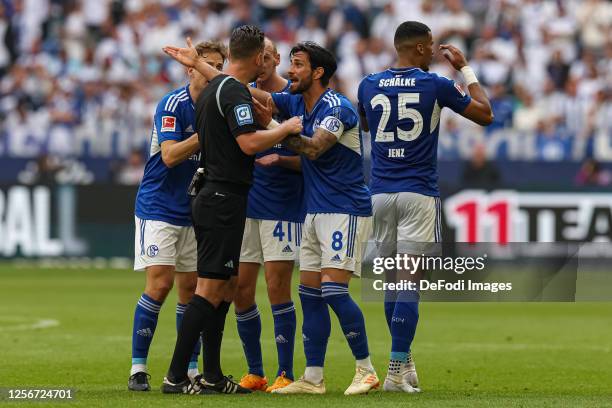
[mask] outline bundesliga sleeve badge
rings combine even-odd
[[[162,116],[162,120],[161,121],[162,124],[160,132],[174,132],[176,128],[176,118],[172,116]]]

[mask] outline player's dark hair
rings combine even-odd
[[[401,23],[396,30],[394,37],[394,45],[396,49],[404,42],[410,40],[426,37],[431,32],[430,28],[426,25],[420,22],[416,21],[406,21]]]
[[[264,47],[264,34],[258,27],[251,25],[244,25],[236,28],[232,31],[229,43],[230,55],[231,59],[242,59],[250,57],[256,54],[261,53]]]
[[[203,41],[195,45],[195,48],[198,55],[201,56],[206,52],[215,52],[221,55],[224,62],[227,58],[227,47],[222,43],[218,41]]]
[[[330,51],[314,42],[310,41],[300,42],[291,49],[290,53],[290,57],[299,52],[303,52],[309,56],[310,65],[313,70],[320,67],[324,69],[324,73],[320,80],[322,85],[326,87],[337,68],[337,63],[334,56]]]

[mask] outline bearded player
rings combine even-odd
[[[296,45],[290,52],[291,64],[288,73],[291,84],[289,92],[270,94],[252,89],[253,96],[283,116],[301,116],[303,121],[304,135],[291,135],[283,141],[284,145],[301,155],[305,189],[306,213],[300,250],[300,282],[299,291],[304,319],[302,327],[306,365],[304,375],[294,382],[272,392],[283,394],[322,394],[326,392],[323,375],[323,369],[331,325],[329,307],[336,314],[356,362],[356,370],[352,383],[345,391],[345,395],[363,394],[378,386],[379,381],[371,362],[363,314],[350,295],[348,289],[351,278],[361,274],[362,243],[368,239],[371,229],[371,200],[369,191],[364,181],[361,139],[358,115],[346,97],[327,87],[336,69],[336,60],[329,51],[313,42],[305,42]]]

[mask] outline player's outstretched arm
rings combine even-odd
[[[267,167],[278,166],[296,171],[301,172],[301,160],[300,156],[283,156],[273,153],[268,155],[261,157],[255,160],[255,164],[263,167]]]
[[[194,133],[191,137],[180,142],[173,140],[166,140],[161,143],[161,154],[162,160],[167,167],[171,168],[181,163],[189,158],[194,154],[198,152],[200,148],[199,143],[198,134]]]
[[[306,156],[310,160],[315,160],[332,147],[339,139],[332,133],[320,127],[318,127],[311,139],[305,136],[293,134],[286,137],[282,142],[285,147],[295,152]]]
[[[187,37],[186,41],[187,43],[187,47],[166,46],[161,49],[168,55],[185,66],[193,68],[203,75],[208,81],[210,81],[222,73],[210,65],[202,58],[198,55],[196,50],[192,43],[191,38]]]
[[[302,125],[301,121],[298,117],[294,117],[269,130],[259,130],[254,132],[246,133],[240,135],[235,139],[243,152],[248,155],[252,155],[267,150],[280,142],[291,134],[299,134],[302,130]]]
[[[468,65],[466,58],[458,48],[452,45],[442,44],[439,49],[446,51],[443,55],[449,62],[452,66],[463,74],[467,84],[469,93],[472,98],[469,104],[461,114],[463,116],[482,126],[486,126],[492,123],[494,117],[489,100],[479,83],[473,71]]]

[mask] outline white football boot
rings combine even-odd
[[[355,375],[353,380],[351,384],[344,393],[344,395],[350,395],[365,394],[374,389],[378,388],[380,383],[379,379],[376,373],[373,369],[369,369],[364,367],[357,367]]]

